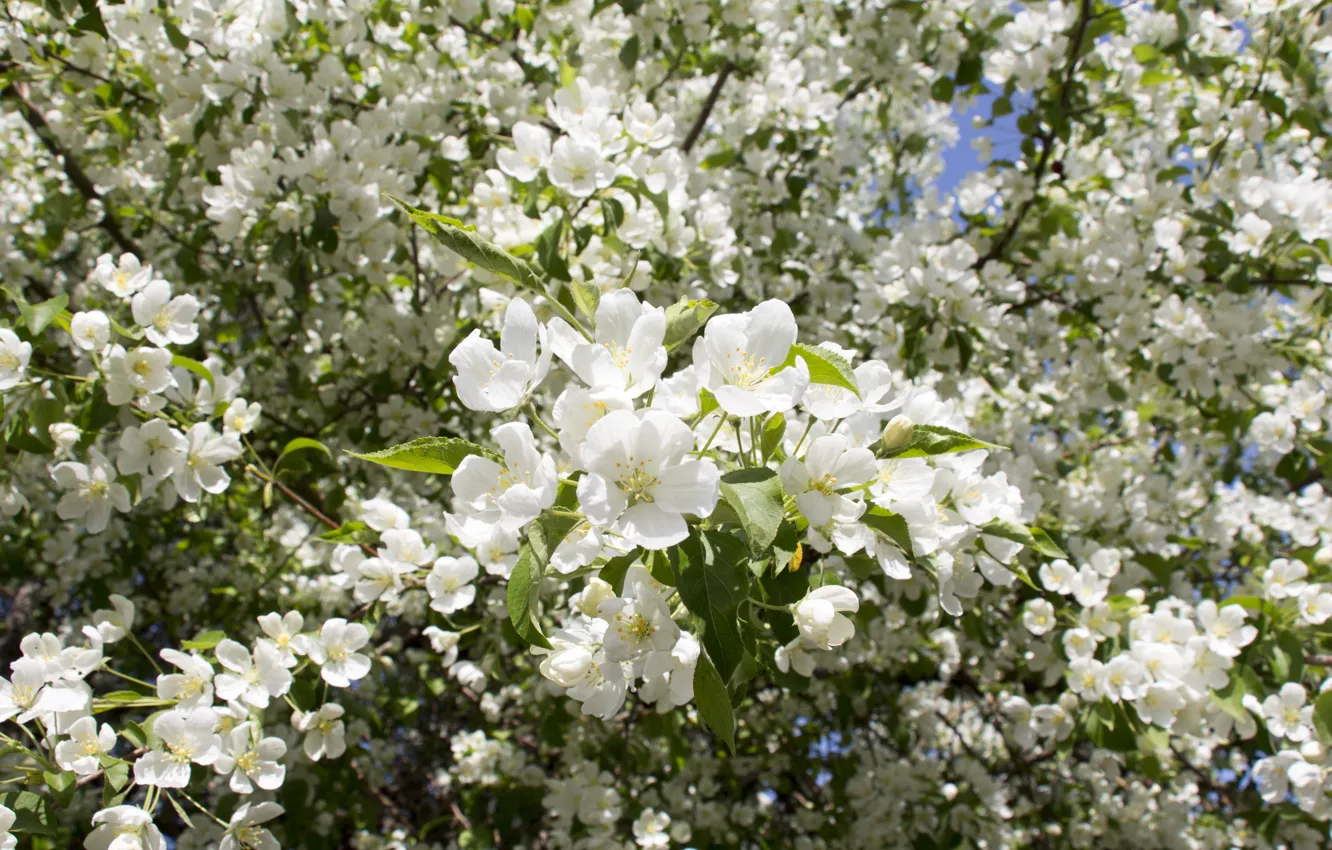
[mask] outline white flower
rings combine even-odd
[[[512,136],[515,146],[515,150],[503,149],[496,153],[496,163],[501,171],[523,183],[528,183],[536,179],[541,169],[546,168],[551,156],[551,139],[549,131],[539,125],[524,121],[515,124],[512,129]]]
[[[516,532],[553,504],[558,486],[554,462],[550,455],[539,452],[529,426],[513,421],[495,428],[491,434],[502,450],[503,465],[481,455],[471,455],[463,459],[452,477],[453,505],[461,511],[457,519],[451,518],[449,529],[466,545],[474,547],[490,536],[492,526],[498,524],[507,531]]]
[[[1036,636],[1044,635],[1054,628],[1056,621],[1054,607],[1049,601],[1042,599],[1035,599],[1028,602],[1022,615],[1022,622],[1029,632]]]
[[[70,333],[75,346],[85,351],[100,352],[105,349],[110,339],[110,322],[108,318],[103,312],[95,310],[86,312],[78,312],[73,315],[70,322]]]
[[[25,373],[29,363],[32,347],[30,343],[21,341],[13,331],[7,328],[0,328],[0,391],[11,389],[24,380]]]
[[[101,770],[100,756],[107,754],[114,748],[117,736],[114,730],[109,724],[103,723],[99,729],[93,717],[83,717],[73,723],[69,730],[69,740],[60,742],[55,749],[55,758],[58,765],[64,770],[72,771],[80,775],[89,775]]]
[[[873,360],[861,364],[853,370],[855,382],[860,391],[858,395],[845,388],[831,384],[811,383],[806,389],[801,399],[801,405],[817,419],[824,421],[843,419],[861,412],[876,413],[886,412],[898,406],[899,400],[884,402],[884,398],[891,389],[893,380],[891,369],[881,361]],[[820,347],[832,350],[850,360],[854,353],[829,342],[823,342]]]
[[[557,398],[553,407],[553,415],[561,446],[569,455],[576,468],[583,468],[582,449],[588,432],[600,419],[613,410],[633,410],[633,401],[622,391],[603,389],[593,392],[572,383]]]
[[[644,567],[634,566],[626,573],[624,596],[610,599],[600,604],[597,615],[608,624],[602,641],[606,659],[613,662],[633,661],[649,651],[669,652],[676,644],[680,631],[673,621],[662,586],[653,580]]]
[[[259,419],[263,407],[259,402],[249,403],[243,398],[236,398],[230,405],[222,417],[224,433],[247,434],[252,431]]]
[[[97,258],[95,267],[90,276],[90,280],[100,285],[115,296],[124,299],[147,286],[152,279],[153,271],[151,266],[143,266],[134,254],[124,253],[119,258],[118,262],[109,254],[102,254]]]
[[[209,423],[201,422],[192,426],[187,433],[187,445],[184,455],[178,458],[172,481],[182,500],[193,503],[198,501],[202,493],[218,494],[226,490],[230,483],[230,477],[220,466],[239,457],[244,453],[237,433],[218,435]]]
[[[160,653],[162,658],[183,672],[158,675],[156,685],[157,694],[160,699],[177,701],[177,707],[183,711],[212,705],[214,692],[213,679],[215,671],[209,662],[195,653],[188,654],[171,648],[163,648]]]
[[[261,802],[252,804],[247,802],[240,805],[230,817],[227,829],[220,842],[218,850],[280,850],[280,845],[268,829],[259,826],[283,814],[285,810],[280,804],[273,802]]]
[[[113,345],[103,364],[103,370],[108,380],[106,391],[108,402],[113,405],[123,405],[137,399],[140,407],[151,413],[164,407],[164,400],[154,397],[172,385],[173,377],[170,368],[172,353],[164,348],[141,347],[129,352],[117,345]]]
[[[375,498],[363,502],[360,507],[361,519],[373,530],[383,532],[392,529],[406,529],[410,524],[410,518],[406,511],[386,499],[380,498]]]
[[[166,842],[157,827],[153,824],[151,814],[136,806],[122,805],[100,810],[90,819],[95,828],[84,841],[84,850],[166,850]]]
[[[550,324],[550,343],[555,352],[593,392],[609,389],[622,392],[631,400],[653,388],[666,365],[667,351],[663,344],[666,327],[665,310],[643,303],[630,290],[618,290],[602,297],[596,309],[594,342],[587,342],[562,319],[554,319]]]
[[[671,838],[668,831],[671,821],[670,816],[664,812],[658,813],[649,808],[644,810],[634,822],[632,826],[636,843],[642,848],[656,848],[669,847]]]
[[[470,606],[476,597],[476,587],[470,583],[479,575],[479,567],[476,561],[470,557],[457,558],[445,556],[435,561],[431,572],[426,579],[426,586],[431,599],[430,608],[446,615]]]
[[[655,709],[660,713],[688,704],[694,697],[693,678],[701,651],[700,645],[694,636],[686,632],[681,632],[675,646],[669,651],[650,651],[645,658],[642,675],[644,680],[638,690],[639,698],[646,703],[655,703]]]
[[[219,663],[231,673],[218,673],[213,683],[217,696],[224,701],[239,700],[259,709],[266,708],[271,698],[280,697],[288,692],[293,677],[283,664],[281,655],[273,644],[265,641],[256,642],[253,656],[245,646],[233,640],[223,639],[213,651]]]
[[[297,664],[296,655],[305,655],[309,640],[301,634],[304,624],[303,616],[297,611],[290,611],[283,615],[273,612],[257,618],[259,625],[278,652],[283,666],[292,667]]]
[[[165,346],[172,344],[186,345],[198,338],[198,327],[195,321],[201,306],[195,296],[183,295],[172,299],[170,285],[164,280],[158,279],[152,281],[132,297],[131,308],[135,322],[142,327],[148,340],[156,345]]]
[[[1218,655],[1229,658],[1238,657],[1242,648],[1256,639],[1258,632],[1256,628],[1245,624],[1246,612],[1241,605],[1228,605],[1220,609],[1213,600],[1205,600],[1197,607],[1197,617],[1207,634],[1209,648]]]
[[[624,113],[625,131],[633,140],[650,148],[657,149],[669,146],[674,138],[675,126],[673,117],[669,115],[658,115],[653,105],[644,98],[640,97]]]
[[[461,636],[459,632],[445,630],[435,626],[428,626],[421,632],[429,641],[433,651],[442,655],[441,665],[445,667],[451,666],[457,660],[458,646]]]
[[[553,185],[577,198],[587,198],[598,190],[610,186],[615,178],[615,167],[604,158],[596,146],[565,136],[555,142],[551,156],[546,166],[548,178]]]
[[[1266,220],[1253,213],[1249,212],[1242,216],[1236,224],[1236,229],[1234,233],[1224,234],[1222,238],[1226,241],[1232,251],[1238,254],[1250,256],[1258,256],[1268,236],[1272,230],[1272,225]]]
[[[518,406],[529,392],[543,380],[549,369],[551,353],[546,341],[547,329],[538,323],[530,306],[520,298],[512,298],[506,308],[499,350],[476,330],[453,349],[448,359],[457,371],[453,379],[461,403],[469,409],[479,411],[503,411]]]
[[[779,671],[785,674],[793,669],[800,675],[807,677],[813,676],[815,668],[815,661],[809,653],[809,647],[799,635],[785,645],[778,647],[774,653],[774,661]]]
[[[123,432],[119,440],[120,453],[117,457],[117,468],[123,475],[137,474],[160,480],[170,476],[190,447],[184,434],[172,427],[171,423],[162,419],[152,419],[141,426],[129,425]]]
[[[387,603],[397,602],[404,587],[403,577],[414,572],[416,568],[412,565],[376,557],[363,560],[356,565],[357,577],[354,590],[354,597],[358,603],[368,604],[381,599]]]
[[[1178,685],[1172,682],[1168,683],[1156,682],[1148,685],[1145,691],[1133,704],[1139,716],[1144,721],[1169,730],[1174,724],[1178,713],[1185,708],[1187,702]]]
[[[794,407],[810,384],[808,370],[803,358],[797,358],[794,368],[781,369],[798,334],[793,313],[785,302],[773,299],[762,303],[746,313],[718,316],[709,321],[702,337],[696,340],[693,352],[694,365],[722,409],[733,416],[752,416],[770,412],[784,412]]]
[[[230,774],[229,788],[239,794],[251,794],[256,786],[264,790],[275,790],[281,786],[285,778],[285,767],[278,762],[286,755],[286,744],[278,737],[262,737],[261,729],[253,722],[247,721],[236,726],[224,738],[224,751],[213,767],[220,776]]]
[[[1267,729],[1274,738],[1285,738],[1297,743],[1309,740],[1312,735],[1312,706],[1306,706],[1307,693],[1303,686],[1295,682],[1286,682],[1277,694],[1269,695],[1261,704],[1262,712],[1266,719]]]
[[[145,785],[153,785],[166,788],[184,788],[190,783],[190,767],[192,763],[204,765],[214,764],[221,755],[221,737],[215,732],[218,718],[211,708],[201,707],[190,711],[172,710],[156,716],[151,729],[163,742],[165,749],[149,751],[134,763],[135,782]]]
[[[134,626],[136,610],[132,601],[120,594],[111,594],[108,599],[113,608],[94,610],[92,620],[104,643],[111,644],[123,639]]]
[[[589,520],[625,538],[628,543],[650,549],[663,549],[685,540],[689,532],[683,514],[707,517],[715,508],[720,492],[720,473],[710,461],[683,459],[693,444],[693,433],[677,417],[662,410],[649,409],[636,412],[612,411],[590,428],[583,452],[587,473],[577,484],[578,498]]]
[[[337,687],[349,687],[351,681],[361,679],[371,671],[371,658],[356,651],[364,646],[369,640],[369,631],[363,624],[349,623],[343,618],[334,618],[325,622],[318,639],[311,639],[308,649],[310,659],[321,666],[321,677],[330,685]]]
[[[852,447],[848,438],[833,434],[820,437],[811,442],[802,461],[790,457],[781,466],[781,478],[786,494],[795,497],[800,512],[813,526],[824,526],[836,516],[850,522],[860,515],[850,496],[838,491],[857,488],[877,478],[874,455],[869,449]]]
[[[48,683],[47,664],[42,660],[24,657],[11,663],[11,679],[7,681],[0,676],[0,723],[14,717],[20,724],[46,714],[81,711],[89,705],[88,692],[82,682],[64,681]]]
[[[96,450],[90,452],[90,464],[63,462],[52,468],[52,477],[58,486],[66,492],[57,505],[57,515],[64,520],[84,518],[86,529],[91,533],[98,533],[106,528],[113,508],[123,514],[131,508],[129,492],[123,485],[116,483],[116,472],[110,462]]]
[[[325,757],[338,759],[345,751],[345,725],[342,719],[345,712],[340,705],[333,703],[326,703],[315,712],[297,713],[292,720],[296,729],[306,733],[303,747],[306,754],[312,761],[318,761]]]
[[[16,813],[4,805],[0,805],[0,850],[14,850],[17,845],[17,837],[10,834],[10,830],[13,826],[17,818]]]
[[[859,599],[853,591],[840,585],[827,585],[808,592],[807,596],[793,607],[793,615],[801,637],[810,647],[827,650],[845,643],[854,635],[854,624],[842,612],[857,612],[859,607]]]
[[[1304,590],[1307,585],[1305,579],[1308,574],[1308,567],[1300,560],[1277,558],[1270,562],[1264,580],[1265,594],[1271,599],[1297,598]]]

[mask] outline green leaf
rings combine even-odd
[[[541,567],[534,557],[530,546],[525,544],[521,547],[518,559],[508,581],[507,594],[507,605],[511,623],[521,639],[527,644],[548,649],[553,648],[541,631],[537,622],[537,614],[542,576]]]
[[[378,533],[368,527],[364,522],[354,521],[344,523],[336,529],[332,529],[318,536],[318,540],[338,544],[362,545],[376,542],[379,537]]]
[[[130,763],[108,756],[104,756],[100,759],[103,766],[103,773],[106,783],[115,791],[119,791],[128,783]]]
[[[226,632],[219,630],[213,630],[200,633],[192,640],[183,641],[181,645],[183,649],[188,650],[204,651],[215,648],[222,640],[226,639]]]
[[[666,309],[666,330],[663,342],[668,351],[676,349],[701,329],[713,313],[718,309],[718,305],[711,301],[682,298]]]
[[[583,314],[594,321],[597,308],[600,302],[601,290],[599,286],[588,283],[580,279],[574,279],[570,285],[570,289],[576,306]]]
[[[704,623],[703,641],[723,680],[728,680],[745,652],[738,626],[737,608],[747,597],[747,573],[743,566],[746,554],[743,544],[735,536],[713,532],[704,532],[692,536],[671,552],[679,579],[677,588],[684,605]]]
[[[45,329],[66,307],[69,301],[68,295],[62,293],[36,305],[30,305],[23,301],[18,302],[21,318],[24,324],[34,336],[42,333]]]
[[[760,444],[761,456],[765,462],[772,457],[780,446],[786,430],[786,420],[783,413],[779,412],[770,416],[763,424],[760,434]]]
[[[99,700],[114,702],[135,702],[141,699],[148,698],[143,694],[129,690],[118,690],[97,696]]]
[[[71,771],[64,771],[60,772],[44,772],[43,777],[56,803],[59,808],[68,808],[73,799],[76,789],[77,775]]]
[[[1315,700],[1313,706],[1313,723],[1320,740],[1325,747],[1332,745],[1332,690],[1319,695]]]
[[[532,291],[544,295],[543,281],[534,269],[522,260],[511,255],[495,244],[466,229],[460,221],[412,207],[394,196],[385,195],[415,222],[433,236],[442,244],[468,261],[488,271],[503,276]]]
[[[28,791],[10,791],[0,794],[0,804],[15,812],[15,822],[10,828],[11,832],[55,837],[58,833],[48,800],[39,794]]]
[[[147,746],[148,736],[140,724],[134,721],[126,721],[120,731],[120,735],[132,744],[136,748],[142,748]]]
[[[211,386],[215,383],[210,369],[194,359],[177,354],[172,357],[171,365],[184,368],[206,382]]]
[[[811,346],[798,343],[792,345],[785,362],[780,368],[794,367],[797,356],[803,358],[809,371],[811,383],[827,384],[845,388],[859,397],[860,393],[850,363],[839,354],[821,346]]]
[[[497,463],[503,464],[503,458],[493,451],[461,439],[446,437],[423,437],[410,442],[374,452],[364,454],[346,452],[353,457],[393,468],[438,474],[451,475],[467,456],[479,455]]]
[[[185,823],[188,828],[193,829],[194,825],[188,815],[174,797],[168,793],[162,794],[167,798],[179,818]]]
[[[1171,81],[1173,78],[1171,74],[1165,71],[1157,69],[1153,69],[1145,71],[1140,80],[1140,84],[1145,87],[1154,87]]]
[[[862,521],[865,525],[889,538],[909,557],[915,558],[906,521],[899,515],[886,509],[876,506],[871,508],[862,516]]]
[[[189,40],[173,22],[164,19],[164,27],[168,41],[175,49],[183,52],[187,50],[189,45]]]
[[[1006,450],[1007,447],[987,442],[953,430],[939,426],[915,424],[912,439],[903,450],[891,456],[898,458],[919,457],[976,450]]]
[[[982,533],[1020,543],[1031,548],[1041,554],[1051,558],[1068,558],[1067,554],[1041,529],[1034,527],[1028,527],[1016,522],[996,519],[980,527]]]
[[[700,653],[694,675],[694,697],[699,716],[718,738],[722,740],[734,756],[735,750],[735,723],[734,714],[726,684],[706,653]]]
[[[601,567],[598,577],[609,584],[617,595],[622,593],[624,581],[628,568],[638,561],[640,556],[637,548],[624,555],[618,556],[609,560]]]
[[[331,451],[322,443],[311,438],[301,437],[292,440],[287,443],[278,459],[277,464],[280,464],[284,458],[293,453],[305,450],[316,450],[322,452],[331,459],[332,455]]]
[[[1143,43],[1134,46],[1132,50],[1133,55],[1136,61],[1142,65],[1160,58],[1162,54],[1158,48],[1150,44]]]
[[[91,12],[78,18],[71,27],[72,30],[91,33],[98,35],[105,39],[110,39],[100,10],[94,7]]]
[[[635,35],[626,41],[619,52],[618,57],[622,65],[628,70],[633,70],[637,63],[640,51],[639,38]]]
[[[931,96],[933,100],[943,103],[948,103],[952,101],[955,87],[954,82],[951,78],[945,77],[940,77],[931,85]]]
[[[799,539],[799,533],[794,523],[785,520],[780,524],[772,545],[772,560],[773,572],[779,574],[789,568],[793,572],[799,569],[800,564],[795,561],[797,554],[802,552],[802,548]]]
[[[778,474],[773,470],[766,468],[738,469],[722,476],[720,486],[721,496],[734,509],[747,536],[751,554],[758,558],[772,545],[784,516],[784,493]]]

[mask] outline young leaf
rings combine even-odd
[[[735,742],[734,738],[735,724],[734,714],[726,684],[706,653],[700,653],[694,675],[694,696],[699,715],[716,736],[724,742],[731,753],[735,754]]]
[[[962,433],[944,427],[918,424],[914,426],[912,439],[903,450],[891,456],[899,458],[919,457],[975,450],[1006,450],[1007,447],[983,441]]]
[[[980,528],[983,533],[1020,543],[1031,548],[1041,554],[1051,558],[1068,558],[1067,554],[1041,529],[1034,527],[1029,528],[1016,522],[995,519]]]
[[[710,316],[718,309],[718,305],[712,301],[683,298],[666,309],[667,325],[663,343],[669,352],[680,346],[702,328]]]
[[[837,386],[847,389],[859,397],[860,393],[851,365],[844,357],[829,349],[819,346],[810,346],[798,343],[793,344],[782,368],[795,366],[796,357],[803,358],[810,373],[810,382]]]
[[[1313,721],[1315,729],[1321,742],[1326,746],[1332,745],[1332,690],[1321,694],[1314,700]]]
[[[336,529],[332,529],[318,536],[319,540],[332,543],[358,545],[374,543],[379,537],[378,533],[368,527],[364,522],[353,521],[344,523]]]
[[[779,477],[775,471],[765,468],[738,469],[722,476],[720,487],[722,497],[734,510],[748,538],[751,554],[757,557],[762,555],[772,544],[784,515],[784,494]]]
[[[55,837],[58,832],[48,799],[38,794],[28,791],[11,791],[0,794],[0,804],[14,812],[15,820],[9,831],[15,833],[23,833]]]
[[[227,637],[225,631],[215,630],[201,633],[192,640],[183,641],[181,645],[183,649],[190,650],[205,651],[215,647]]]
[[[876,506],[869,509],[862,517],[864,524],[887,537],[909,557],[914,557],[914,554],[906,521],[900,515]]]
[[[64,771],[60,772],[44,772],[43,777],[56,803],[59,808],[68,808],[73,799],[76,788],[76,774],[71,771]]]
[[[503,463],[502,457],[493,451],[461,439],[444,437],[423,437],[410,442],[374,452],[362,454],[347,451],[351,456],[393,468],[438,474],[451,475],[467,456],[480,455],[498,463]]]
[[[507,592],[507,605],[511,623],[521,639],[528,644],[548,649],[552,648],[537,624],[537,614],[542,576],[539,565],[534,557],[530,546],[525,545],[520,548],[519,558],[509,578]]]
[[[300,437],[292,440],[287,443],[278,459],[278,464],[281,464],[282,459],[293,453],[305,450],[317,450],[332,458],[330,450],[320,442],[310,438]]]
[[[385,195],[415,222],[433,236],[442,244],[468,261],[490,272],[503,276],[536,293],[545,294],[542,279],[526,262],[511,255],[498,246],[468,230],[464,229],[460,221],[418,209],[391,195]]]
[[[36,305],[29,305],[21,300],[18,304],[22,320],[29,330],[34,336],[40,334],[67,306],[69,299],[68,295],[62,293]]]
[[[213,376],[211,370],[199,362],[190,358],[177,354],[172,357],[171,365],[184,368],[206,382],[211,386],[214,384]]]

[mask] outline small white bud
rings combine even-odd
[[[882,444],[885,452],[890,453],[902,450],[911,442],[914,432],[914,424],[910,418],[904,415],[897,415],[886,425],[882,433]]]

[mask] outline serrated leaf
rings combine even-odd
[[[226,632],[219,630],[211,630],[199,634],[194,639],[185,641],[181,643],[182,648],[186,650],[204,651],[215,648],[222,640],[226,639]]]
[[[708,319],[718,309],[718,305],[711,301],[682,298],[666,309],[666,330],[663,343],[668,351],[672,351],[687,341],[704,326]]]
[[[391,195],[385,194],[387,198],[400,208],[417,224],[433,236],[442,244],[468,261],[488,271],[503,276],[532,291],[544,295],[543,281],[534,269],[522,260],[512,255],[493,243],[464,228],[463,223],[457,220],[418,209]]]
[[[837,353],[821,346],[811,346],[798,343],[792,345],[785,362],[781,368],[794,367],[797,356],[804,360],[809,371],[811,383],[825,384],[841,387],[850,391],[859,397],[860,393],[850,362]]]
[[[360,545],[370,544],[378,540],[379,534],[369,527],[365,522],[353,521],[344,523],[336,529],[332,529],[319,535],[317,539],[326,542],[337,544]]]
[[[552,648],[537,624],[537,609],[539,602],[541,579],[541,568],[534,557],[530,546],[524,544],[508,581],[507,594],[507,605],[510,621],[520,638],[527,644],[548,649]]]
[[[735,754],[735,722],[733,709],[725,682],[706,653],[700,653],[694,675],[694,699],[700,717],[716,736],[724,742],[731,753]]]
[[[213,387],[214,380],[213,375],[210,369],[194,359],[186,357],[182,355],[177,354],[172,357],[171,364],[172,366],[184,368],[206,382]]]
[[[734,510],[747,536],[751,554],[756,557],[761,556],[772,544],[784,516],[784,493],[779,476],[775,471],[767,468],[752,468],[732,471],[722,476],[720,486],[721,496]]]
[[[748,575],[743,565],[747,554],[744,545],[733,535],[712,532],[703,532],[692,536],[670,552],[679,582],[677,588],[686,607],[704,623],[702,639],[724,682],[728,679],[743,657],[744,649],[738,626],[737,608],[747,597]]]
[[[1046,532],[1036,527],[1029,527],[1013,521],[994,520],[980,527],[982,533],[1020,543],[1047,557],[1067,559],[1067,555],[1049,536]]]
[[[451,475],[467,456],[478,455],[502,464],[504,459],[494,451],[458,438],[440,437],[423,437],[409,442],[378,451],[365,454],[346,452],[353,457],[393,468],[437,474]]]
[[[896,458],[910,458],[976,450],[1006,450],[1007,447],[987,442],[941,426],[916,424],[913,429],[912,439],[903,450],[890,456]]]

